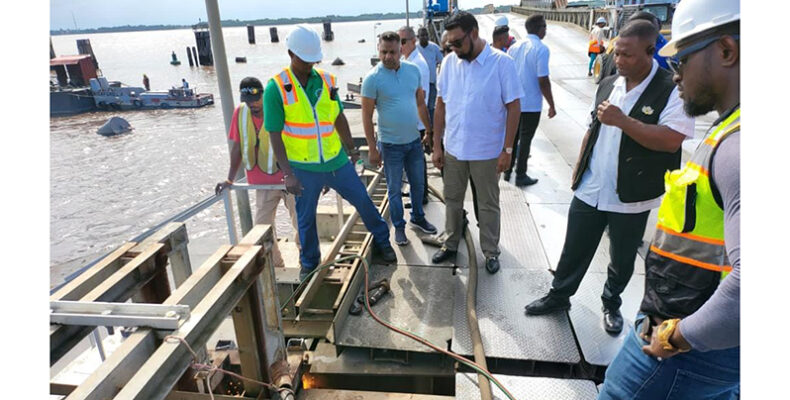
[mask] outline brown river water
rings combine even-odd
[[[50,119],[50,268],[51,286],[58,285],[69,274],[172,215],[211,195],[215,184],[226,177],[228,164],[227,142],[214,67],[190,67],[186,57],[186,46],[196,46],[192,29],[179,30],[52,36],[52,42],[57,55],[77,54],[76,39],[89,38],[104,76],[112,81],[116,80],[131,86],[142,86],[142,73],[149,75],[152,90],[164,90],[185,80],[199,92],[214,93],[216,105],[197,109],[111,112],[97,112]],[[278,26],[280,43],[271,43],[268,27],[256,27],[257,45],[248,45],[246,27],[224,28],[223,32],[235,104],[238,104],[238,82],[246,76],[254,76],[265,81],[289,62],[284,41],[292,26]],[[334,42],[323,42],[324,66],[338,76],[342,95],[345,91],[347,81],[357,83],[370,67],[369,59],[374,53],[374,21],[333,23]],[[213,248],[228,241],[223,206],[220,202],[191,219],[187,223],[191,247],[195,244]],[[109,138],[96,134],[96,130],[114,114],[126,118],[134,129],[133,133]],[[280,207],[277,224],[279,235],[292,233],[285,208]],[[376,33],[396,29],[405,24],[405,20],[388,20],[375,27]],[[181,62],[180,66],[170,66],[170,54],[174,49]],[[335,196],[331,193],[322,198],[323,204],[334,204]],[[336,57],[343,58],[345,66],[329,66]],[[247,64],[234,63],[237,56],[247,57]],[[352,126],[355,135],[361,133],[361,126]],[[314,27],[319,33],[322,28],[317,23]]]

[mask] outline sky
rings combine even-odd
[[[50,0],[50,30],[75,29],[75,25],[80,29],[130,25],[189,25],[206,20],[205,0]],[[247,20],[268,18],[325,16],[329,14],[338,15],[355,15],[369,13],[404,12],[406,0],[337,0],[333,1],[321,0],[218,0],[221,18]],[[502,5],[517,5],[519,0],[457,0],[461,9],[481,7],[487,4]],[[422,9],[423,0],[409,0],[410,13]]]

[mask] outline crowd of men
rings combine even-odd
[[[606,230],[611,244],[607,280],[602,290],[603,328],[614,335],[624,330],[620,296],[631,279],[650,211],[658,208],[658,220],[646,260],[645,292],[636,321],[607,372],[599,399],[735,398],[739,387],[740,188],[739,7],[738,0],[683,0],[676,9],[670,42],[662,40],[656,18],[637,14],[622,27],[613,52],[617,73],[602,80],[593,98],[588,125],[572,176],[573,199],[569,207],[564,244],[549,293],[525,306],[527,317],[567,311]],[[407,27],[382,33],[377,40],[380,63],[370,70],[361,84],[362,121],[369,152],[369,164],[382,166],[387,179],[391,221],[397,246],[408,246],[401,190],[404,175],[409,184],[411,227],[432,235],[439,230],[426,219],[423,205],[427,200],[427,155],[441,172],[446,206],[443,244],[431,259],[436,264],[455,257],[465,224],[464,196],[471,183],[486,270],[493,275],[499,270],[500,208],[500,173],[508,183],[515,166],[515,186],[529,186],[538,182],[526,173],[531,144],[540,120],[545,99],[548,119],[556,115],[549,76],[549,49],[543,42],[548,26],[541,14],[526,19],[527,38],[514,40],[505,20],[497,22],[491,44],[481,37],[475,16],[461,11],[446,20],[440,46],[429,41],[427,29]],[[284,184],[287,190],[263,190],[257,192],[256,223],[272,223],[278,202],[284,201],[299,236],[301,279],[309,278],[321,261],[316,224],[317,201],[325,186],[334,189],[355,207],[373,237],[374,249],[384,263],[398,259],[390,243],[390,229],[371,201],[352,164],[359,159],[337,91],[337,78],[314,65],[322,59],[321,40],[313,29],[300,25],[289,34],[286,43],[291,62],[264,85],[256,78],[244,78],[240,86],[242,104],[235,111],[229,137],[234,143],[227,180],[216,185],[218,194],[232,184],[241,163],[251,184]],[[681,144],[694,134],[694,117],[717,111],[719,116],[687,164],[681,166]],[[605,47],[599,31],[607,22],[600,19],[591,36],[597,46],[591,60]],[[275,251],[275,264],[282,266],[282,257]],[[377,129],[373,123],[374,109],[377,113]]]

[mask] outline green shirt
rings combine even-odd
[[[277,132],[283,130],[285,121],[283,102],[278,86],[273,78],[268,81],[264,93],[264,125],[267,132]],[[291,167],[313,172],[329,172],[337,170],[348,162],[348,157],[341,145],[340,151],[336,157],[319,164],[307,164],[291,161],[289,161]],[[319,74],[312,68],[305,90],[306,95],[313,106],[317,103],[323,88],[323,80]],[[341,114],[343,111],[343,105],[338,95],[337,101]]]

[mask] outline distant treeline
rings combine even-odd
[[[285,25],[303,23],[320,23],[326,19],[336,22],[377,20],[406,19],[406,12],[400,13],[379,13],[363,14],[355,16],[342,16],[330,15],[323,17],[299,18],[289,18],[246,20],[222,20],[221,22],[223,27],[231,27],[251,25],[261,26],[274,25]],[[107,27],[103,27],[91,29],[69,29],[51,30],[50,35],[84,34],[122,32],[183,29],[189,28],[193,25],[124,25],[126,26]],[[421,11],[408,13],[411,19],[421,19]],[[478,14],[482,12],[484,8],[474,8],[465,10],[474,14]],[[497,12],[509,12],[511,6],[501,6],[497,8]]]

